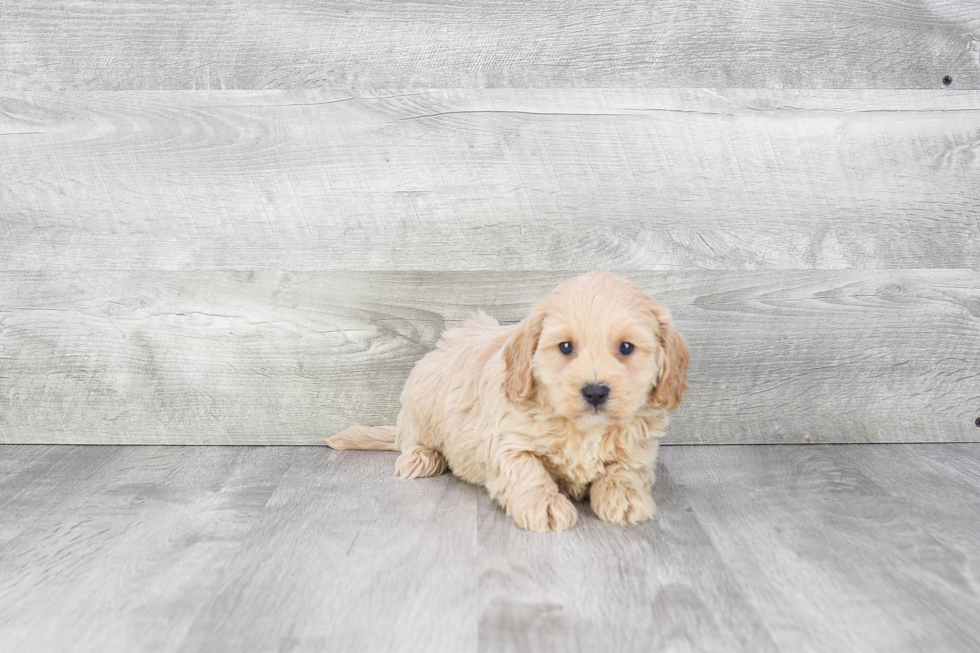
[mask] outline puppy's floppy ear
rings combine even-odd
[[[659,326],[661,344],[665,352],[665,356],[661,369],[661,374],[657,384],[653,389],[651,398],[654,406],[671,411],[675,410],[681,402],[683,394],[688,389],[686,384],[690,355],[690,351],[685,337],[674,328],[669,311],[663,307],[656,305],[653,311]]]
[[[541,334],[544,317],[543,312],[536,309],[529,317],[525,319],[504,346],[503,355],[506,367],[503,388],[507,400],[512,404],[517,404],[527,400],[531,392],[533,383],[532,360]]]

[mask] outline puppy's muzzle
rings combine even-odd
[[[610,391],[609,387],[603,384],[587,384],[582,387],[581,392],[583,397],[587,403],[596,408],[600,407],[606,403],[608,399]]]

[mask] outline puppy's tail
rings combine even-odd
[[[400,451],[395,444],[395,426],[370,427],[366,426],[353,426],[329,438],[322,439],[329,447],[339,450],[367,450]]]

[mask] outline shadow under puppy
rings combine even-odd
[[[568,497],[581,500],[588,494],[594,514],[606,521],[632,524],[653,518],[656,507],[651,492],[659,440],[668,424],[667,412],[677,408],[686,389],[689,349],[685,338],[673,326],[669,312],[642,291],[636,283],[609,272],[591,272],[565,281],[535,306],[528,317],[518,325],[504,326],[481,312],[462,327],[445,331],[435,350],[423,357],[411,371],[401,397],[402,407],[395,427],[352,427],[324,441],[335,449],[401,450],[395,469],[403,479],[440,475],[448,468],[465,481],[484,486],[522,528],[540,532],[567,530],[576,524],[577,510]]]

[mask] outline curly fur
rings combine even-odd
[[[518,325],[504,326],[481,312],[462,327],[445,332],[437,347],[415,365],[402,392],[402,408],[395,427],[352,427],[324,441],[338,449],[387,449],[401,451],[395,471],[406,479],[442,474],[448,467],[463,480],[485,487],[521,528],[542,532],[574,527],[578,512],[570,499],[588,499],[599,518],[618,523],[636,523],[652,518],[656,508],[651,493],[658,442],[668,424],[667,411],[676,410],[686,390],[689,350],[685,338],[673,326],[670,314],[632,282],[609,272],[592,272],[565,281],[535,306],[528,317]],[[582,399],[582,386],[600,382],[611,388],[607,403],[597,410]],[[573,342],[574,353],[565,356],[557,346],[564,341]],[[618,351],[624,340],[636,347],[628,357]]]

